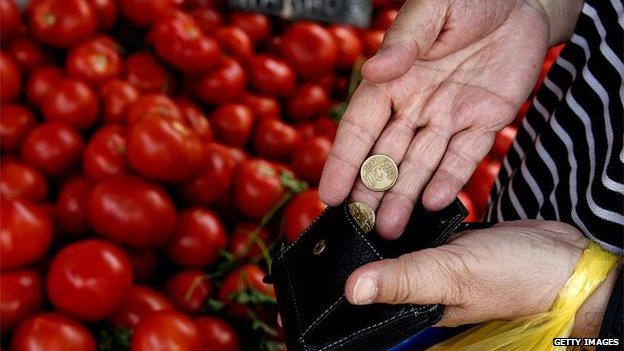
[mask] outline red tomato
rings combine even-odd
[[[16,99],[20,93],[21,89],[21,72],[15,60],[7,53],[1,50],[0,55],[0,102],[7,102]]]
[[[242,213],[250,217],[258,219],[263,217],[280,199],[284,192],[279,173],[273,165],[267,161],[256,159],[242,161],[238,167],[234,182],[234,199],[237,209]]]
[[[213,132],[210,123],[207,118],[201,110],[199,106],[195,104],[192,100],[185,98],[179,98],[176,102],[181,111],[184,118],[187,124],[199,134],[203,142],[209,142],[213,140]]]
[[[283,57],[292,64],[298,75],[304,78],[314,78],[332,71],[338,60],[338,48],[331,33],[321,26],[317,24],[309,22],[296,22],[289,28],[285,32],[282,38],[282,44],[281,49]]]
[[[206,300],[210,297],[213,289],[212,284],[203,271],[196,270],[181,271],[168,280],[165,287],[167,294],[177,306],[183,311],[187,313],[197,313],[202,311],[206,304]]]
[[[60,69],[54,66],[42,66],[32,71],[26,82],[26,95],[29,102],[35,106],[39,106],[42,102],[48,93],[54,87],[63,79],[64,75]]]
[[[257,13],[241,12],[236,11],[231,13],[230,18],[230,24],[241,29],[246,33],[254,43],[258,43],[265,39],[270,34],[270,23],[269,19],[266,15]]]
[[[204,102],[210,104],[218,104],[231,101],[237,98],[243,93],[246,83],[245,72],[239,63],[228,57],[223,57],[216,68],[200,77],[194,84],[194,91],[198,98]]]
[[[314,127],[314,131],[316,135],[327,137],[330,141],[334,140],[337,132],[338,124],[333,120],[328,117],[319,117],[315,122]]]
[[[121,13],[129,22],[141,27],[147,27],[151,25],[170,10],[174,8],[175,4],[174,0],[122,0],[124,1],[119,1]]]
[[[499,161],[486,158],[479,164],[465,188],[473,201],[479,213],[484,213],[487,207],[490,191],[500,169],[501,164]]]
[[[491,150],[491,154],[501,159],[505,157],[508,151],[515,139],[516,135],[518,131],[517,127],[509,125],[501,130],[501,131],[497,133],[495,141],[493,146]]]
[[[394,9],[385,9],[375,16],[373,23],[373,27],[380,30],[387,31],[390,27],[398,14],[398,10]]]
[[[30,34],[38,40],[48,45],[65,48],[70,47],[94,34],[98,25],[97,13],[94,4],[88,0],[66,0],[62,1],[50,0],[34,0],[29,3],[26,13],[28,18]]]
[[[236,294],[247,291],[256,291],[274,297],[275,295],[272,285],[263,283],[265,272],[256,265],[246,264],[228,275],[220,287],[218,295],[219,299],[226,304],[229,312],[234,316],[240,319],[244,319],[248,318],[248,307],[234,301],[236,298]]]
[[[129,106],[133,104],[137,100],[139,96],[138,92],[135,87],[121,80],[111,80],[102,86],[100,93],[102,98],[103,108],[103,118],[105,122],[112,123],[120,123],[124,121],[126,116],[126,112]]]
[[[96,13],[98,17],[99,21],[99,25],[101,29],[109,29],[113,26],[117,19],[118,7],[116,0],[93,0],[95,7]]]
[[[353,27],[344,25],[333,25],[328,28],[337,46],[338,55],[337,64],[340,68],[350,69],[361,54],[363,50],[363,46],[361,41]]]
[[[315,127],[314,123],[310,121],[305,121],[296,124],[295,127],[299,135],[304,139],[310,138],[316,134]]]
[[[250,108],[257,120],[261,120],[269,118],[279,118],[281,113],[280,103],[275,99],[271,97],[249,94],[251,93],[246,93],[241,97],[241,102]]]
[[[211,316],[203,316],[195,319],[195,323],[201,335],[204,346],[202,351],[239,351],[240,349],[238,338],[235,330],[228,324],[219,318]]]
[[[291,162],[291,165],[294,172],[303,179],[313,184],[318,184],[326,160],[330,152],[332,144],[327,138],[316,136],[311,138],[304,140],[294,152]]]
[[[145,250],[143,251],[138,251],[131,254],[131,258],[133,270],[133,275],[136,281],[140,281],[144,282],[153,280],[156,270],[158,263],[159,258],[156,252],[152,250]]]
[[[368,56],[373,55],[379,50],[382,41],[385,34],[384,30],[367,29],[361,32],[361,38],[364,45],[364,51]]]
[[[126,119],[129,125],[133,125],[149,117],[158,117],[167,120],[172,120],[183,121],[182,111],[179,108],[174,102],[165,95],[157,94],[149,94],[140,97],[132,104],[128,107]]]
[[[48,271],[47,284],[48,295],[53,305],[59,310],[85,320],[98,320],[111,316],[123,305],[131,288],[133,279],[130,261],[126,253],[116,246],[108,242],[100,240],[87,240],[70,244],[61,249],[53,260]]]
[[[289,64],[278,58],[266,55],[258,55],[250,60],[249,66],[251,81],[255,89],[261,93],[273,96],[282,97],[290,95],[295,90],[295,76],[293,71]]]
[[[29,132],[34,128],[36,121],[32,113],[29,109],[22,105],[8,104],[2,103],[4,104],[0,104],[0,148],[2,151],[11,152],[19,149],[23,140]]]
[[[467,210],[468,212],[468,216],[463,220],[466,222],[474,222],[479,221],[479,214],[472,200],[466,192],[462,191],[458,194],[458,197],[461,202]]]
[[[133,125],[129,132],[127,143],[128,147],[127,152],[129,164],[139,173],[160,181],[175,182],[190,180],[197,175],[203,166],[203,145],[198,134],[181,122],[153,116],[144,119]]]
[[[10,348],[11,351],[97,351],[96,343],[89,331],[83,325],[68,317],[58,313],[41,313],[30,318],[21,323],[14,332]]]
[[[33,204],[27,200],[22,199],[18,200],[2,200],[0,208],[1,217],[0,228],[0,251],[2,259],[0,262],[0,269],[3,270],[15,268],[32,263],[42,258],[49,248],[52,238],[53,231],[51,219],[43,209]]]
[[[232,237],[230,243],[230,249],[231,253],[238,257],[254,258],[262,254],[261,248],[257,243],[257,241],[250,238],[251,234],[258,230],[256,237],[263,241],[267,245],[270,239],[268,230],[265,228],[258,229],[258,224],[246,222],[244,223],[240,223],[236,225],[232,233]],[[249,244],[249,250],[245,252],[248,246]]]
[[[252,111],[246,105],[235,103],[230,103],[219,106],[214,112],[211,117],[211,121],[215,131],[216,139],[228,145],[235,147],[244,147],[247,143],[251,135],[254,122],[254,117]]]
[[[99,115],[99,101],[97,96],[91,88],[86,84],[79,80],[73,79],[65,79],[58,83],[46,96],[43,100],[41,108],[43,116],[47,121],[66,123],[80,130],[85,130],[89,128],[96,122]]]
[[[329,103],[329,98],[325,90],[321,86],[312,84],[306,84],[297,88],[294,94],[288,99],[288,114],[291,118],[299,120],[312,118],[327,110]]]
[[[205,34],[211,34],[218,28],[222,26],[223,22],[222,16],[217,9],[210,7],[204,7],[193,10],[191,14],[195,22],[201,29]]]
[[[0,318],[2,319],[1,330],[3,335],[13,328],[16,324],[40,310],[43,306],[42,287],[41,276],[36,271],[30,270],[16,270],[18,271],[4,272],[0,274]]]
[[[532,100],[529,98],[528,100],[523,103],[520,107],[519,111],[518,111],[514,120],[513,124],[517,126],[520,126],[523,120],[526,115],[532,104]]]
[[[71,76],[83,80],[91,84],[100,85],[114,78],[120,76],[122,68],[121,58],[118,52],[119,45],[114,39],[108,36],[98,36],[83,43],[73,48],[68,54],[65,65],[67,73]]]
[[[249,36],[240,28],[232,26],[227,26],[216,29],[215,38],[226,53],[240,60],[245,61],[249,59],[253,54],[253,44]]]
[[[190,318],[179,312],[172,310],[166,310],[149,314],[138,324],[133,334],[130,351],[195,351],[202,350],[202,340],[198,329]]]
[[[137,248],[143,248],[158,247],[164,245],[173,233],[175,228],[176,216],[174,205],[166,193],[159,186],[141,179],[129,176],[118,176],[103,181],[94,187],[87,200],[87,216],[93,229],[106,237],[118,242]]]
[[[109,125],[100,128],[93,134],[86,147],[82,156],[82,165],[85,176],[91,180],[97,181],[121,174],[126,173],[128,169],[128,162],[126,158],[126,137],[124,128],[118,125]]]
[[[218,215],[210,210],[197,207],[187,209],[180,213],[175,234],[168,243],[166,247],[167,255],[176,263],[188,267],[205,267],[215,262],[219,257],[219,252],[227,246],[227,236],[225,228]]]
[[[46,180],[40,172],[33,168],[21,162],[8,162],[4,161],[0,167],[0,192],[3,199],[8,199],[23,198],[35,202],[43,202],[47,198],[48,190]]]
[[[173,77],[167,71],[163,65],[152,55],[148,53],[136,53],[127,57],[125,63],[125,80],[143,92],[159,93],[160,92],[166,93],[172,90],[174,85]],[[123,3],[129,2],[134,0],[123,1]]]
[[[255,131],[253,142],[254,149],[258,155],[271,159],[282,160],[288,160],[292,154],[294,147],[299,141],[300,138],[298,132],[291,126],[277,119],[265,119],[259,123]]]
[[[55,207],[55,217],[63,233],[71,237],[81,237],[88,233],[89,227],[86,212],[86,208],[88,195],[92,187],[88,181],[81,177],[77,177],[69,180],[61,187]]]
[[[29,38],[21,38],[11,42],[8,50],[15,60],[20,69],[24,71],[29,71],[41,65],[44,61],[46,57],[41,47]]]
[[[79,161],[83,147],[83,141],[80,135],[75,129],[68,125],[54,122],[48,122],[39,125],[30,132],[26,137],[22,145],[21,152],[22,159],[27,163],[37,168],[48,175],[54,176],[62,174],[70,170]]]
[[[21,17],[20,11],[12,0],[0,0],[0,40],[4,43],[8,42],[23,31],[24,27]]]
[[[173,305],[166,296],[146,286],[133,285],[130,290],[127,298],[120,310],[111,318],[111,322],[118,327],[125,327],[133,330],[139,323],[143,319],[152,312],[160,311],[169,309],[173,309]]]
[[[319,199],[318,191],[315,189],[310,189],[299,194],[290,201],[285,210],[284,219],[284,231],[285,239],[289,242],[294,242],[299,236],[308,226],[311,222],[315,220],[326,207]]]
[[[180,189],[185,199],[192,203],[208,205],[213,204],[228,192],[232,183],[237,162],[231,154],[228,148],[220,144],[214,143],[205,144],[204,151],[205,163],[203,169],[197,177],[190,181],[182,184]]]

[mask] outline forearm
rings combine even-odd
[[[568,40],[572,35],[583,4],[583,0],[529,0],[528,2],[534,7],[544,14],[549,24],[550,29],[549,46],[553,46]]]

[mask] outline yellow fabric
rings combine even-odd
[[[573,329],[575,314],[583,303],[602,282],[619,259],[619,257],[604,250],[595,243],[590,242],[582,254],[573,273],[559,293],[550,310],[550,311],[510,321],[495,321],[482,323],[450,339],[432,347],[428,351],[510,351],[547,350],[564,351],[566,347],[553,347],[552,342],[553,338],[568,337]]]

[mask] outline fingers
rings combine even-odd
[[[458,305],[462,303],[462,298],[459,284],[457,280],[458,274],[456,267],[461,267],[458,260],[452,258],[443,250],[438,248],[424,250],[402,256],[396,259],[391,259],[374,262],[361,267],[354,271],[348,279],[345,288],[346,297],[351,304],[362,305],[376,303],[401,304],[405,303]]]
[[[326,162],[319,185],[319,194],[322,201],[331,206],[335,206],[341,203],[348,195],[359,172],[359,168],[390,117],[391,109],[391,101],[374,86],[367,81],[363,81],[353,95],[347,109],[339,126],[334,144]]]
[[[380,51],[363,65],[361,71],[364,78],[376,82],[387,81],[398,77],[408,71],[415,61],[423,56],[433,44],[440,33],[446,17],[447,1],[431,0],[415,0],[406,2],[383,39]]]
[[[469,179],[480,161],[486,156],[494,141],[495,137],[495,133],[478,130],[465,130],[456,134],[451,140],[445,155],[434,175],[424,191],[422,199],[424,207],[429,210],[434,211],[442,209],[452,202]]]

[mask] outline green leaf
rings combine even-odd
[[[283,186],[288,190],[293,193],[298,194],[308,189],[309,188],[308,184],[304,181],[298,179],[294,176],[292,172],[283,171],[280,175],[280,180]]]
[[[130,343],[133,331],[130,329],[123,327],[115,328],[111,327],[107,327],[107,328],[100,330],[97,336],[98,342],[98,351],[115,351],[128,350],[130,346]]]
[[[210,313],[216,313],[220,312],[224,309],[225,305],[224,303],[218,300],[211,298],[206,301],[205,312]]]

